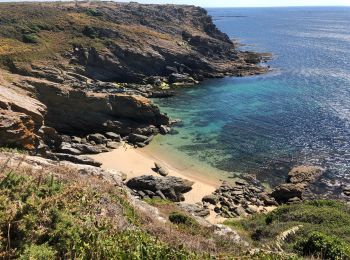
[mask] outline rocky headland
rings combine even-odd
[[[91,3],[21,3],[0,5],[0,65],[1,69],[0,90],[0,145],[28,149],[37,154],[53,156],[50,152],[77,155],[101,152],[117,146],[116,142],[122,139],[140,147],[148,144],[157,133],[166,134],[172,121],[147,98],[152,97],[167,97],[173,94],[171,88],[181,85],[193,85],[206,78],[230,76],[240,76],[264,73],[267,69],[258,65],[266,56],[255,53],[238,51],[235,45],[227,35],[218,30],[204,9],[192,6],[124,4],[111,2]],[[90,135],[99,133],[100,139]]]

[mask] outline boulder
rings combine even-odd
[[[73,147],[72,146],[70,143],[62,143],[61,147],[59,149],[60,152],[66,154],[77,155],[79,155],[83,154],[82,151],[79,150]]]
[[[159,128],[161,134],[164,135],[168,134],[171,130],[171,128],[165,125],[161,125]]]
[[[106,132],[104,135],[108,138],[114,141],[119,142],[121,141],[121,137],[120,135],[113,132]]]
[[[183,179],[178,177],[170,176],[164,177],[148,175],[144,175],[142,176],[136,177],[129,180],[126,184],[129,188],[135,190],[139,191],[140,190],[144,191],[148,190],[153,192],[160,191],[163,193],[166,198],[176,202],[184,200],[184,198],[182,194],[188,192],[192,189],[193,182],[188,180]]]
[[[97,144],[104,144],[107,142],[107,138],[104,135],[97,133],[93,134],[91,134],[87,136],[87,140],[95,142]]]
[[[49,147],[54,150],[57,150],[61,145],[63,140],[62,139],[62,138],[54,128],[46,126],[42,126],[39,130],[38,134],[41,138],[42,141]]]
[[[155,169],[154,167],[155,172],[156,172],[162,176],[166,176],[169,175],[169,172],[167,168],[163,165],[161,163],[155,162]]]
[[[132,133],[129,135],[129,139],[128,139],[130,143],[142,143],[148,140],[149,137],[144,135],[136,134]]]
[[[305,186],[300,184],[285,183],[285,184],[280,185],[274,189],[271,195],[278,203],[286,203],[291,199],[296,197],[300,199],[302,199],[302,195],[305,188]]]
[[[219,202],[218,197],[212,194],[210,195],[208,195],[202,198],[202,201],[205,202],[209,203],[213,205],[215,205]]]
[[[110,151],[107,148],[102,145],[97,145],[85,144],[73,143],[72,142],[71,147],[80,151],[81,151],[82,154],[97,154]]]

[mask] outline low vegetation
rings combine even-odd
[[[122,191],[117,189],[108,189],[104,190],[81,182],[74,182],[68,183],[51,176],[36,175],[32,176],[17,172],[10,171],[1,173],[0,184],[0,258],[36,259],[52,259],[56,258],[65,259],[197,259],[196,255],[183,248],[172,247],[160,241],[155,237],[144,231],[140,227],[140,220],[137,214],[127,201]]]
[[[283,206],[267,214],[256,215],[251,218],[238,221],[227,221],[226,224],[233,226],[249,239],[257,246],[273,249],[279,249],[280,247],[287,252],[295,253],[301,256],[312,256],[324,259],[350,259],[350,210],[349,206],[342,202],[326,200],[317,200],[315,201],[310,201],[299,204],[289,205]]]

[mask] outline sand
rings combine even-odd
[[[159,162],[169,169],[170,176],[175,176],[190,180],[194,182],[191,192],[184,194],[186,203],[195,203],[200,202],[203,197],[210,194],[220,186],[221,182],[217,177],[211,177],[201,173],[193,169],[183,168],[179,163],[175,163],[168,160],[165,161],[163,157],[153,152],[146,149],[136,149],[129,145],[125,144],[123,146],[110,152],[93,155],[92,158],[102,163],[102,168],[109,169],[116,169],[125,173],[128,179],[138,176],[145,175],[159,175],[152,170],[154,166],[154,162]]]

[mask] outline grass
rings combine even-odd
[[[316,255],[324,253],[319,250],[313,250],[309,249],[313,243],[318,244],[318,248],[331,248],[334,245],[341,245],[341,249],[334,249],[334,256],[342,254],[347,256],[344,258],[333,258],[328,255],[328,259],[343,259],[350,258],[350,254],[347,248],[350,247],[350,207],[344,203],[339,201],[323,200],[318,200],[314,201],[310,201],[299,204],[281,206],[275,210],[267,214],[259,214],[247,219],[238,221],[232,220],[224,223],[240,231],[241,234],[250,239],[255,245],[273,248],[276,246],[278,236],[287,230],[298,226],[297,231],[290,234],[281,242],[284,250],[302,255]],[[312,235],[318,234],[318,239]],[[313,249],[317,248],[314,244]]]

